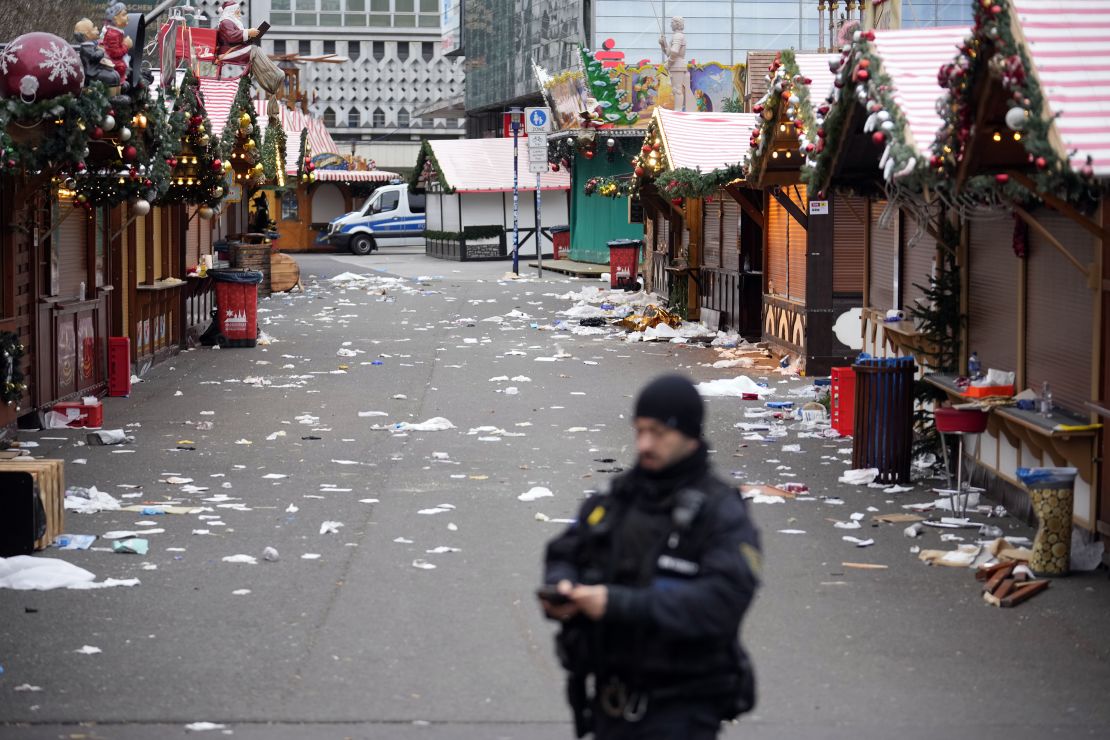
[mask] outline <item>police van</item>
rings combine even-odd
[[[329,223],[327,232],[323,240],[341,249],[348,249],[355,255],[367,255],[383,246],[418,246],[423,244],[426,196],[424,192],[412,193],[406,183],[396,183],[377,188],[360,209],[336,218]]]

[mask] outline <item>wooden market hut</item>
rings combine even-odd
[[[638,203],[623,199],[589,197],[584,193],[586,182],[596,178],[629,178],[632,174],[631,160],[642,144],[645,130],[641,127],[592,130],[568,129],[552,135],[549,140],[549,161],[557,171],[565,170],[570,177],[569,236],[569,259],[580,262],[604,264],[609,262],[608,241],[621,239],[643,240],[644,236],[643,215]]]
[[[427,190],[425,252],[431,256],[452,260],[504,259],[511,255],[513,232],[513,140],[505,138],[454,140],[425,140],[419,156],[412,183]],[[540,176],[541,217],[540,234],[537,240],[533,204],[536,188],[536,176],[527,172],[525,150],[521,146],[521,170],[518,182],[518,221],[520,237],[520,255],[535,256],[538,242],[545,255],[551,254],[550,226],[567,224],[570,181],[565,171],[548,171]]]
[[[758,297],[761,270],[762,224],[754,195],[746,191],[742,179],[749,152],[745,138],[758,117],[750,113],[709,113],[673,111],[659,107],[655,108],[644,142],[636,164],[641,172],[639,194],[644,210],[645,234],[645,264],[643,270],[647,289],[681,302],[689,318],[709,317],[710,324],[749,335],[758,332],[760,320]]]
[[[866,31],[834,62],[838,74],[826,100],[818,106],[816,124],[825,133],[803,174],[814,192],[828,192],[832,204],[844,204],[851,212],[849,217],[836,219],[837,239],[851,238],[858,247],[852,252],[853,260],[834,265],[834,282],[850,281],[860,300],[862,333],[857,347],[877,356],[912,354],[924,365],[934,366],[928,340],[918,333],[912,311],[924,299],[945,250],[954,256],[959,237],[948,209],[936,198],[935,173],[930,164],[935,135],[942,122],[936,104],[943,91],[937,81],[937,69],[950,62],[968,30],[963,27],[927,29]]]
[[[992,473],[992,484],[1015,483],[1018,466],[1067,465],[1078,468],[1072,521],[1081,528],[1110,536],[1110,485],[1102,463],[1109,451],[1108,434],[1087,424],[1106,421],[1110,391],[1110,223],[1106,195],[1110,182],[1110,143],[1104,122],[1110,117],[1110,0],[996,0],[990,8],[977,4],[973,35],[942,73],[950,103],[931,163],[948,183],[939,193],[966,223],[961,243],[966,351],[976,351],[984,367],[1015,372],[1017,391],[1050,385],[1054,407],[1051,418],[1013,408],[994,409],[977,454],[979,465]],[[1016,486],[999,486],[1014,494]]]
[[[273,241],[273,249],[285,252],[300,252],[309,250],[334,251],[334,247],[319,242],[318,237],[332,219],[358,208],[375,186],[397,180],[400,174],[375,168],[361,170],[349,169],[350,162],[338,154],[338,148],[322,121],[303,112],[283,105],[277,113],[286,137],[286,158],[283,182],[266,187],[270,217],[277,225],[278,238]],[[263,136],[269,125],[266,101],[256,101],[257,118]],[[305,178],[304,161],[306,157],[316,168]]]
[[[823,54],[797,54],[783,50],[768,67],[769,84],[762,98],[752,107],[759,120],[748,141],[752,151],[746,184],[758,191],[755,204],[760,206],[765,223],[763,234],[762,338],[780,350],[796,355],[801,366],[808,375],[826,375],[833,366],[844,364],[858,352],[840,340],[833,326],[861,303],[866,203],[857,197],[810,193],[801,177],[806,160],[817,154],[822,132],[816,122],[818,104],[833,84],[829,65],[836,57]]]

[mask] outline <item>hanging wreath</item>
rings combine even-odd
[[[22,397],[26,387],[20,365],[25,349],[16,333],[3,331],[0,334],[0,384],[0,396],[6,404],[11,405],[17,403]]]

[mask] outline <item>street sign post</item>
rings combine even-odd
[[[547,133],[551,131],[552,125],[551,112],[550,108],[544,107],[527,107],[524,112],[525,124],[525,131],[530,135],[537,133]]]

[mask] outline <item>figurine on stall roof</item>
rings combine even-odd
[[[242,20],[242,13],[240,0],[224,0],[221,5],[221,10],[217,33],[216,57],[223,64],[241,65],[245,66],[249,64],[251,59],[251,49],[249,42],[260,34],[257,28],[246,28]]]
[[[106,58],[104,50],[99,46],[99,38],[100,34],[94,23],[89,18],[83,18],[74,25],[74,44],[82,61],[86,81],[98,81],[104,84],[110,91],[114,88],[118,89],[120,85],[120,77],[111,61]]]
[[[133,45],[133,41],[125,32],[128,20],[127,6],[121,2],[116,2],[107,6],[105,13],[105,22],[101,35],[100,44],[119,77],[122,88],[127,86],[127,73],[129,58],[129,53]]]
[[[673,99],[673,110],[684,111],[691,109],[694,105],[694,97],[690,87],[690,77],[686,59],[686,41],[684,31],[684,18],[680,16],[674,16],[671,20],[672,35],[669,46],[664,35],[660,34],[659,43],[665,57],[666,65],[671,84]]]

